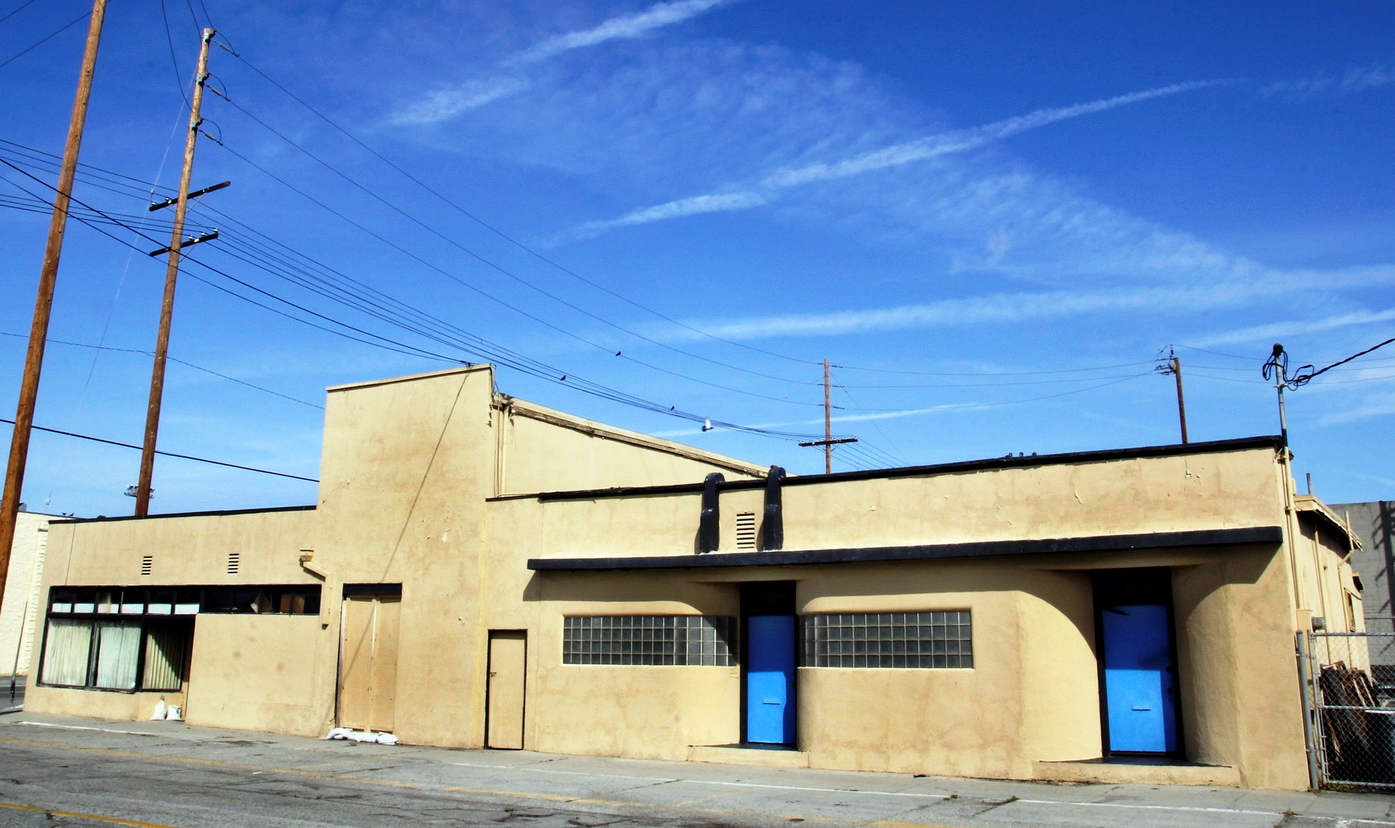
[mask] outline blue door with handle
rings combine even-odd
[[[751,616],[747,618],[746,741],[761,744],[792,745],[795,741],[794,681],[795,677],[795,616]]]
[[[1104,650],[1105,684],[1110,751],[1114,752],[1173,753],[1178,749],[1172,659],[1172,634],[1167,607],[1162,605],[1105,606],[1101,613]]]

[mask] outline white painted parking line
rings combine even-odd
[[[93,731],[126,735],[153,736],[162,735],[154,733],[105,728],[85,726],[66,725],[38,722],[24,721],[20,721],[15,723],[21,725],[73,730]]]
[[[1056,800],[1019,799],[1014,801],[1026,804],[1145,810],[1154,811],[1224,814],[1250,816],[1279,817],[1287,816],[1285,812],[1209,807],[1157,805],[1064,801]],[[1357,824],[1388,826],[1395,826],[1395,821],[1361,818],[1339,818],[1320,816],[1308,816],[1307,819],[1332,820],[1335,828],[1343,828]]]

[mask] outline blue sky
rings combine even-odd
[[[499,390],[596,419],[806,474],[822,470],[822,454],[794,443],[822,431],[822,359],[833,362],[834,431],[863,441],[835,452],[836,469],[1159,444],[1179,440],[1174,383],[1153,370],[1170,345],[1182,360],[1192,440],[1276,433],[1277,406],[1259,368],[1275,340],[1299,363],[1324,365],[1395,335],[1395,168],[1388,149],[1395,114],[1395,10],[1383,3],[1289,4],[810,3],[737,0],[653,2],[256,2],[137,0],[110,7],[81,161],[90,165],[74,196],[122,222],[101,232],[70,223],[36,422],[122,442],[140,442],[164,265],[142,253],[168,242],[168,212],[144,212],[152,183],[175,185],[199,26],[218,28],[206,119],[193,186],[234,181],[190,210],[190,230],[220,229],[220,239],[192,249],[179,286],[160,448],[315,478],[325,386],[505,356]],[[0,68],[0,157],[19,167],[0,166],[0,410],[13,409],[48,217],[34,202],[56,178],[49,154],[61,152],[86,24],[79,22]],[[1288,394],[1296,474],[1330,502],[1395,498],[1395,462],[1386,450],[1395,413],[1395,344]],[[29,508],[86,515],[130,513],[138,452],[36,433],[23,496]],[[314,484],[165,458],[157,461],[153,512],[313,503]],[[86,0],[0,6],[0,62],[85,13]],[[664,415],[668,409],[782,434],[764,435]]]

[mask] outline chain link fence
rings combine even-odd
[[[1319,771],[1322,787],[1395,791],[1395,626],[1391,619],[1368,618],[1366,631],[1353,633],[1319,632],[1309,633],[1309,698],[1313,701],[1315,743],[1317,747]]]

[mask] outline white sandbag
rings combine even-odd
[[[182,721],[181,708],[176,705],[171,705],[167,707],[165,719],[167,721],[173,721],[177,722]]]
[[[389,733],[382,733],[377,736],[376,743],[384,745],[398,745],[398,738],[393,734]]]
[[[335,727],[330,730],[324,738],[326,740],[346,740],[352,732],[351,728]]]
[[[167,705],[162,695],[156,704],[153,712],[149,720],[152,721],[165,721],[167,713]]]

